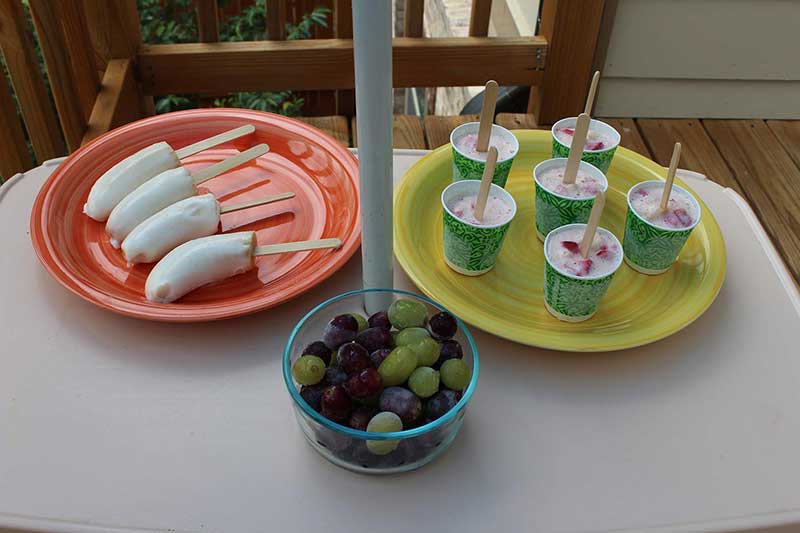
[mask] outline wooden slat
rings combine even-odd
[[[267,0],[266,5],[267,31],[269,40],[281,41],[285,39],[285,25],[287,20],[286,13],[286,5],[285,0]]]
[[[326,117],[297,117],[301,120],[321,130],[335,139],[345,146],[350,146],[350,137],[347,117],[342,116],[330,116]]]
[[[139,96],[134,76],[134,70],[131,60],[123,59],[111,59],[108,64],[94,108],[90,118],[86,134],[83,139],[84,144],[119,126],[139,119],[142,115],[139,106]]]
[[[101,78],[105,75],[107,64],[110,59],[129,59],[134,58],[141,43],[141,37],[136,0],[104,0],[100,3],[96,0],[84,0],[84,11],[95,57],[95,62]],[[154,115],[154,105],[152,96],[140,95],[140,108],[145,115]]]
[[[52,3],[48,0],[30,0],[29,4],[50,81],[50,87],[58,112],[58,117],[68,149],[72,152],[79,147],[86,130],[86,122],[94,102],[94,97],[97,93],[97,86],[92,90],[85,82],[91,83],[91,80],[83,80],[83,90],[79,92],[76,73],[73,69],[66,37],[62,24],[66,12],[75,7],[75,3],[70,0],[64,0],[64,3]],[[80,18],[80,14],[74,14],[69,18]],[[89,59],[88,55],[82,59],[85,64]],[[88,74],[95,78],[97,72]],[[89,100],[84,100],[81,93],[85,96]],[[82,60],[78,58],[76,64]],[[84,115],[84,108],[88,110]]]
[[[426,149],[425,135],[422,126],[422,122],[420,117],[415,115],[393,115],[393,148],[400,149]],[[353,146],[357,146],[357,117],[352,117],[352,128]]]
[[[605,0],[543,0],[540,33],[549,42],[548,55],[548,65],[541,85],[532,89],[527,112],[535,114],[537,123],[547,125],[567,116],[575,116],[583,109],[593,71],[592,66],[604,8]]]
[[[490,17],[492,2],[492,0],[472,0],[469,31],[469,36],[480,37],[484,37],[488,35]]]
[[[335,37],[345,39],[352,38],[353,33],[352,16],[352,0],[335,0],[334,17]]]
[[[100,73],[104,73],[109,59],[130,58],[134,56],[141,41],[141,37],[138,14],[135,0],[106,0],[99,2],[95,0],[84,0],[84,12],[94,52],[97,69]]]
[[[60,156],[65,153],[56,116],[50,104],[49,99],[39,67],[32,41],[26,27],[25,14],[21,3],[17,0],[5,0],[0,3],[0,46],[21,110],[34,151],[38,160],[42,161]]]
[[[32,167],[33,163],[29,154],[24,133],[15,106],[10,89],[3,75],[0,79],[0,132],[4,132],[0,136],[0,183],[17,173],[22,172]]]
[[[327,91],[305,91],[296,93],[304,100],[302,114],[308,116],[329,116],[337,114],[336,91],[329,90]],[[284,0],[287,5],[287,23],[298,24],[306,14],[310,13],[317,7],[327,8],[332,11],[335,7],[334,0]],[[335,37],[335,28],[333,23],[326,26],[314,25],[311,33],[311,39],[329,39]],[[331,22],[336,17],[334,13]]]
[[[74,80],[74,87],[83,116],[84,121],[88,120],[95,101],[100,84],[100,77],[94,65],[94,53],[88,31],[82,0],[61,0],[53,4],[62,27],[69,56],[71,70]]]
[[[471,115],[443,116],[429,115],[424,118],[424,127],[429,149],[434,149],[445,144],[449,143],[450,133],[456,127],[467,122],[474,122],[479,120],[479,115],[475,114]]]
[[[797,166],[800,167],[800,121],[796,120],[768,120],[767,124],[779,140],[784,148],[794,161]]]
[[[621,136],[621,145],[651,159],[652,155],[639,131],[634,119],[625,119],[603,118],[601,120],[609,124],[617,130]]]
[[[198,30],[200,42],[215,42],[219,41],[219,32],[218,19],[217,0],[195,0],[195,5],[197,16]]]
[[[352,39],[353,34],[352,17],[352,0],[336,0],[334,10],[334,19],[335,37],[341,39]],[[355,113],[355,92],[351,89],[336,90],[336,111],[337,115],[343,115],[347,117],[352,117]]]
[[[770,235],[796,279],[800,283],[800,211],[797,207],[800,203],[800,171],[767,124],[761,120],[704,120],[703,124],[730,167],[748,199]]]
[[[424,15],[424,0],[405,0],[404,25],[404,37],[423,37]]]
[[[140,75],[147,94],[198,92],[212,93],[226,91],[341,89],[354,87],[353,40],[333,39],[316,40],[181,44],[173,45],[143,45],[139,55]],[[450,86],[482,85],[490,77],[502,85],[530,85],[540,82],[544,65],[543,54],[547,47],[545,40],[537,37],[489,38],[466,38],[433,39],[417,38],[398,38],[394,40],[393,61],[393,79],[395,87]]]
[[[691,119],[658,120],[654,119],[639,119],[638,124],[646,141],[650,147],[654,161],[664,166],[668,165],[671,157],[675,142],[682,142],[682,148],[680,168],[696,171],[705,175],[711,180],[741,193],[741,189],[729,167],[699,120]]]
[[[517,129],[550,129],[546,127],[541,127],[537,125],[534,115],[522,113],[498,113],[495,118],[495,123],[510,130]]]

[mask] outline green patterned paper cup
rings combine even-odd
[[[457,148],[455,141],[465,135],[478,133],[479,127],[479,122],[470,122],[458,126],[451,132],[450,139],[453,154],[452,177],[454,182],[462,180],[481,180],[485,166],[485,161],[469,156]],[[510,157],[498,158],[493,177],[493,183],[504,188],[515,157],[519,151],[519,143],[515,136],[508,130],[493,123],[492,128],[492,135],[504,137],[514,145],[514,152]]]
[[[451,184],[442,192],[441,199],[444,220],[443,235],[444,258],[448,266],[458,273],[470,276],[482,275],[494,267],[507,231],[516,214],[516,204],[511,194],[495,184],[491,184],[490,195],[498,197],[512,207],[512,216],[502,224],[492,225],[477,225],[461,220],[449,209],[460,197],[477,195],[481,181],[463,180]]]
[[[574,223],[586,223],[595,201],[594,197],[590,198],[576,199],[561,195],[545,188],[539,180],[541,174],[551,169],[566,166],[567,159],[563,158],[544,160],[534,168],[533,175],[535,183],[535,220],[536,234],[540,241],[544,241],[547,234],[558,227]],[[603,191],[607,191],[608,185],[606,177],[599,169],[588,163],[581,161],[578,169],[590,174],[603,184]]]
[[[572,224],[557,229],[549,233],[544,243],[545,259],[544,304],[546,308],[551,315],[560,320],[570,322],[579,322],[587,320],[594,315],[615,274],[622,262],[622,253],[614,269],[611,273],[598,276],[578,277],[560,270],[551,263],[547,253],[549,242],[562,231],[573,228],[581,227],[585,228],[586,224]],[[609,231],[603,228],[598,228],[598,233],[602,233],[617,243],[621,247],[617,238]]]
[[[657,183],[663,186],[664,182],[660,180],[652,180],[639,183],[629,190],[627,196],[627,203],[628,207],[623,241],[624,257],[626,263],[635,270],[643,274],[656,275],[668,271],[677,258],[695,226],[699,223],[701,216],[701,210],[699,204],[692,194],[677,185],[673,185],[673,194],[678,191],[688,197],[693,206],[693,216],[695,220],[691,227],[680,229],[673,229],[656,225],[643,218],[634,211],[631,204],[631,197],[638,189],[649,184]]]
[[[591,164],[600,169],[603,173],[607,173],[612,161],[616,150],[621,140],[621,136],[617,130],[608,124],[601,121],[592,119],[589,127],[590,131],[596,131],[609,137],[612,141],[612,146],[601,150],[584,150],[581,159]],[[555,133],[558,129],[567,128],[575,129],[577,120],[576,116],[562,119],[554,124],[551,129],[552,141],[552,158],[569,157],[570,146],[564,144],[556,137]]]

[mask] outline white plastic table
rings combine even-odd
[[[647,347],[614,353],[579,355],[524,347],[473,329],[481,356],[481,377],[460,435],[444,456],[417,472],[391,477],[359,476],[331,465],[308,447],[296,425],[281,375],[281,350],[294,322],[319,301],[360,285],[360,259],[358,254],[336,275],[310,292],[279,308],[244,318],[214,323],[175,325],[139,321],[103,311],[62,289],[40,266],[29,243],[28,218],[35,194],[56,163],[52,162],[0,186],[0,516],[0,527],[41,531],[364,532],[609,531],[685,531],[743,529],[800,521],[800,295],[750,208],[735,193],[697,177],[685,177],[718,217],[728,249],[728,277],[716,302],[705,315],[681,333]],[[396,151],[396,178],[425,152]],[[414,290],[398,266],[396,285]]]

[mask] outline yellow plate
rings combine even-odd
[[[520,343],[563,351],[605,351],[625,349],[651,343],[679,331],[700,316],[713,302],[723,283],[726,267],[725,245],[717,223],[707,206],[697,197],[702,209],[701,221],[695,229],[674,266],[661,276],[648,276],[637,273],[622,263],[595,317],[579,324],[557,321],[545,310],[543,302],[543,246],[535,235],[533,166],[551,155],[551,135],[549,131],[518,131],[514,132],[520,142],[520,150],[513,165],[506,188],[515,198],[518,208],[494,269],[483,276],[471,277],[459,275],[448,268],[443,259],[441,192],[451,181],[451,145],[442,146],[419,161],[409,170],[396,190],[394,204],[394,248],[397,259],[419,289],[480,329]],[[601,225],[609,229],[622,240],[626,211],[626,194],[629,188],[640,181],[665,178],[664,167],[620,146],[608,174],[609,188]],[[675,181],[690,190],[683,182]]]

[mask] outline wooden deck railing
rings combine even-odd
[[[33,47],[33,35],[28,29],[21,0],[0,0],[0,45],[25,127],[20,124],[9,88],[0,79],[0,125],[6,133],[0,139],[0,174],[6,177],[51,157],[62,156],[110,129],[153,113],[152,96],[173,93],[197,93],[210,96],[240,91],[263,90],[311,91],[333,114],[354,115],[354,74],[351,12],[351,0],[268,0],[266,16],[270,41],[244,42],[219,42],[217,0],[195,0],[200,43],[152,45],[141,44],[135,0],[58,0],[29,0],[36,35],[41,46],[56,110],[52,107]],[[501,84],[532,86],[530,108],[541,125],[578,111],[585,96],[605,0],[543,0],[541,35],[526,37],[487,37],[492,0],[473,0],[469,38],[423,38],[424,0],[406,0],[404,25],[406,35],[393,40],[393,82],[395,87],[479,86],[492,77]],[[319,4],[332,7],[332,28],[318,30],[313,40],[285,41],[284,26]],[[32,144],[34,159],[27,150],[26,139]]]

